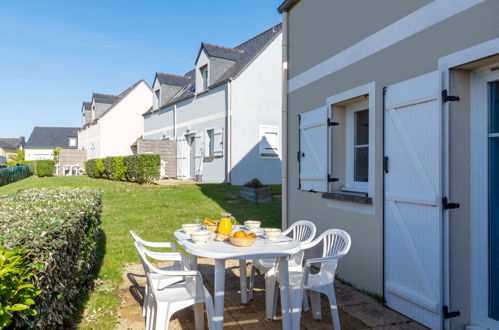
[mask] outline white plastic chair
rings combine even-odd
[[[276,314],[273,302],[276,295],[277,272],[276,261],[275,259],[257,259],[252,261],[252,266],[250,275],[249,292],[249,299],[253,299],[254,279],[256,270],[257,268],[262,275],[263,273],[265,278],[266,312],[266,318],[271,319],[275,318]],[[282,235],[289,235],[294,239],[299,241],[302,246],[302,250],[291,258],[289,262],[289,271],[302,271],[303,258],[303,245],[309,243],[314,239],[316,232],[316,227],[312,222],[305,220],[301,220],[292,224],[289,228],[282,232]],[[305,298],[303,301],[305,310],[308,310],[308,302]]]
[[[162,270],[185,270],[187,269],[185,265],[188,265],[188,258],[184,254],[180,252],[176,252],[177,250],[176,244],[171,242],[153,242],[144,240],[137,235],[134,231],[130,231],[131,236],[133,237],[134,241],[139,243],[146,247],[161,248],[166,248],[171,250],[173,252],[152,252],[157,258],[166,257],[171,257],[170,261],[173,261],[173,265],[171,266],[160,268]],[[143,306],[143,316],[146,317],[147,322],[147,308],[151,294],[149,288],[148,282],[146,282],[145,289]],[[159,281],[163,277],[156,274],[151,274],[151,278],[155,281]],[[142,264],[145,272],[148,271],[146,266],[143,262]],[[183,279],[181,278],[176,278],[177,282]]]
[[[329,229],[323,233],[315,240],[305,245],[304,248],[308,249],[313,247],[322,242],[323,244],[323,250],[322,257],[318,258],[313,258],[305,260],[305,267],[303,271],[290,270],[289,277],[290,293],[293,325],[299,328],[301,315],[301,304],[303,299],[304,291],[310,291],[312,310],[314,319],[321,319],[321,306],[320,293],[325,294],[328,298],[330,306],[333,324],[334,330],[341,330],[339,316],[334,287],[335,274],[339,259],[347,254],[351,246],[351,239],[348,233],[339,229]],[[314,264],[320,264],[319,272],[313,274],[310,273],[310,267]],[[277,299],[274,299],[274,309],[276,311]]]
[[[195,329],[204,329],[203,303],[206,305],[209,327],[212,328],[212,319],[214,312],[212,296],[204,286],[201,272],[194,270],[163,270],[156,267],[148,260],[148,257],[159,261],[170,260],[183,255],[176,253],[157,253],[147,250],[141,243],[136,241],[135,245],[145,268],[147,279],[151,292],[151,299],[148,300],[147,312],[149,317],[146,320],[146,329],[156,329],[163,330],[168,329],[169,321],[172,315],[176,312],[187,307],[194,305],[195,323]],[[153,274],[161,277],[160,282],[154,279]],[[181,277],[181,281],[177,280]]]

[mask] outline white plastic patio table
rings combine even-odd
[[[299,252],[300,248],[299,242],[294,240],[290,240],[283,242],[270,243],[259,236],[251,247],[236,247],[227,242],[222,242],[214,241],[213,237],[203,244],[198,244],[193,242],[188,235],[181,230],[177,230],[174,234],[175,240],[192,256],[196,256],[215,259],[214,311],[213,321],[215,325],[215,329],[223,329],[224,311],[225,277],[225,261],[229,259],[239,260],[241,275],[246,274],[246,259],[274,258],[279,258],[280,290],[281,296],[282,318],[283,329],[298,329],[300,325],[292,325],[291,322],[289,293],[288,286],[289,281],[288,264],[288,257]],[[242,303],[247,303],[247,280],[246,276],[240,276],[241,288],[241,299]],[[195,257],[192,265],[196,267]]]

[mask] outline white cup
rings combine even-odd
[[[190,234],[191,238],[195,243],[199,244],[206,243],[209,238],[211,234],[211,232],[207,231],[195,231],[191,233]]]
[[[280,237],[281,233],[281,229],[273,228],[264,228],[264,233],[268,240],[278,240]]]

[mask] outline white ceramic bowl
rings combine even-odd
[[[211,232],[209,231],[197,231],[190,233],[191,238],[195,243],[199,244],[206,243],[206,241],[210,238]]]
[[[182,228],[186,234],[190,234],[194,232],[199,231],[201,229],[201,225],[199,224],[184,224],[183,223]]]
[[[250,230],[252,230],[256,229],[260,227],[261,223],[260,221],[252,220],[246,220],[248,221],[244,221],[244,225]]]
[[[264,228],[264,233],[268,240],[276,240],[280,238],[281,233],[281,229],[273,228]]]

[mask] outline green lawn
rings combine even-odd
[[[280,227],[281,204],[279,199],[267,204],[254,204],[239,200],[238,195],[239,187],[220,184],[210,184],[167,186],[144,185],[93,179],[86,177],[61,177],[43,178],[31,177],[15,183],[0,187],[0,195],[14,192],[20,189],[27,189],[37,187],[90,187],[102,190],[104,198],[104,206],[102,221],[105,238],[101,243],[101,250],[104,256],[99,275],[102,283],[92,292],[85,308],[80,328],[105,329],[112,329],[116,321],[116,312],[120,302],[117,287],[122,280],[121,269],[123,264],[139,262],[128,231],[133,230],[145,239],[156,241],[173,241],[173,232],[180,227],[182,223],[187,223],[196,218],[212,217],[219,218],[221,212],[228,212],[233,214],[239,222],[249,219],[261,220],[263,226]],[[280,194],[280,186],[273,186],[274,193]]]

